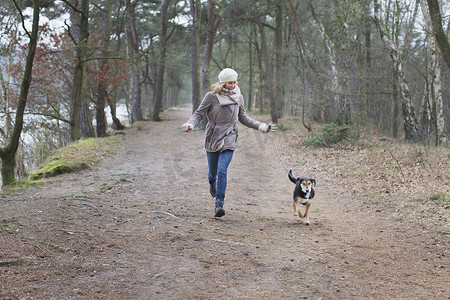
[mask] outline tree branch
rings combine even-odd
[[[63,118],[57,115],[52,114],[48,113],[33,112],[29,112],[24,114],[27,115],[42,116],[54,119],[70,124],[71,122],[72,121]]]
[[[17,0],[13,0],[14,4],[18,11],[21,17],[21,20],[22,26],[28,37],[31,38],[31,35],[27,29],[26,29],[24,21],[24,17],[22,13],[22,9],[21,9],[16,1]]]
[[[71,3],[70,1],[66,0],[61,0],[77,12],[81,14],[85,13],[82,11],[84,10],[82,10]]]

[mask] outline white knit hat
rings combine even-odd
[[[221,83],[228,82],[237,81],[238,73],[234,70],[230,68],[225,68],[220,72],[218,76],[220,84]]]

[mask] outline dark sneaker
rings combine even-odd
[[[215,217],[218,217],[219,218],[225,215],[225,210],[222,208],[218,208],[215,212]]]
[[[210,183],[210,192],[211,196],[215,198],[216,196],[216,182],[212,183]]]

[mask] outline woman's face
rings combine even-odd
[[[236,85],[236,81],[232,81],[230,82],[226,82],[224,86],[225,88],[229,90],[233,90],[234,89]]]

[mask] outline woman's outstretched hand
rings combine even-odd
[[[267,127],[266,131],[265,132],[265,133],[274,132],[275,132],[277,128],[275,124],[269,124]]]
[[[186,123],[181,126],[181,127],[184,132],[188,132],[193,129],[191,124],[187,123]]]

